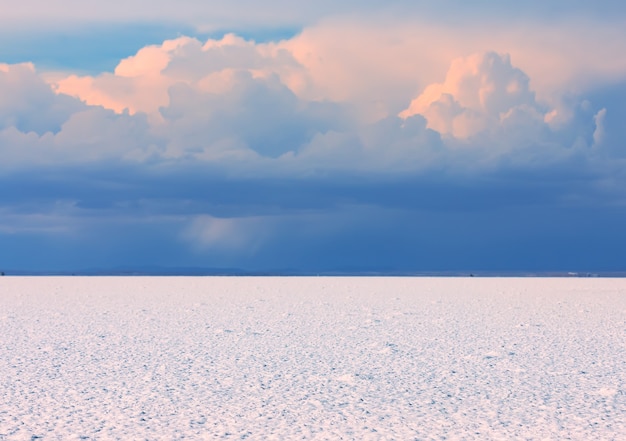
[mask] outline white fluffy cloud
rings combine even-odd
[[[504,164],[552,164],[565,161],[577,155],[589,158],[596,154],[594,147],[605,147],[607,109],[598,107],[585,100],[576,100],[564,111],[563,107],[551,107],[549,101],[540,102],[531,87],[532,81],[527,74],[512,64],[510,55],[491,52],[483,52],[453,60],[443,81],[428,85],[399,115],[404,120],[420,116],[426,119],[428,128],[442,135],[444,144],[450,152],[446,160],[451,164],[467,168],[474,164],[480,164],[484,167],[500,167]]]
[[[56,95],[37,73],[34,66],[28,63],[14,65],[0,64],[0,125],[0,130],[13,127],[25,133],[32,132],[42,135],[47,132],[55,132],[59,130],[62,123],[68,118],[70,114],[82,108],[81,104],[65,96]]]
[[[529,121],[545,119],[535,99],[535,95],[529,88],[529,78],[519,69],[512,66],[509,56],[490,52],[457,59],[453,61],[443,83],[435,83],[428,86],[399,116],[405,118],[418,114],[424,115],[428,122],[428,127],[442,134],[462,138],[468,138],[479,133],[502,125],[513,124],[512,119],[524,119]]]
[[[304,99],[349,102],[358,107],[361,115],[373,120],[397,113],[428,85],[442,80],[449,67],[451,60],[491,51],[510,55],[517,67],[527,74],[539,101],[549,101],[552,108],[561,105],[560,98],[566,94],[583,95],[600,84],[614,83],[626,79],[626,60],[614,55],[626,51],[626,28],[618,24],[571,18],[552,23],[504,23],[444,25],[412,20],[374,20],[335,18],[305,28],[298,34],[286,40],[272,43],[257,43],[227,34],[223,39],[201,42],[193,38],[183,37],[139,50],[137,54],[121,61],[115,72],[92,77],[71,76],[59,82],[60,91],[79,97],[89,103],[101,104],[120,112],[125,107],[132,111],[153,111],[167,103],[167,89],[176,82],[192,83],[205,90],[218,92],[229,87],[232,72],[245,70],[257,77],[275,75],[298,96]],[[561,108],[561,112],[566,113],[571,109]]]
[[[497,46],[511,44],[511,53],[481,49],[488,42],[478,34],[461,43],[456,33],[430,27],[414,29],[403,24],[393,28],[363,26],[362,21],[326,21],[282,42],[258,43],[231,34],[204,42],[185,36],[141,49],[134,55],[120,61],[115,70],[94,76],[56,75],[47,84],[31,65],[0,65],[0,88],[5,98],[0,104],[0,147],[4,155],[3,169],[18,164],[112,160],[155,163],[177,161],[218,163],[250,174],[279,172],[316,173],[323,169],[410,171],[467,163],[467,156],[494,158],[522,150],[518,157],[531,162],[544,155],[559,158],[583,151],[588,147],[606,144],[611,128],[607,122],[611,109],[602,103],[588,103],[575,74],[565,77],[566,86],[552,87],[553,81],[542,76],[540,66],[556,46],[546,49],[515,43],[514,32],[505,33],[504,42],[490,40]],[[609,75],[626,78],[626,68],[603,56],[590,77],[602,79]],[[565,66],[577,66],[574,55],[564,64],[555,63],[559,74]],[[531,51],[537,59],[529,62]]]
[[[452,60],[489,52],[510,55],[516,66],[530,78],[530,90],[535,91],[538,100],[558,109],[560,119],[573,111],[561,101],[567,95],[583,96],[601,84],[616,84],[626,79],[626,59],[615,55],[626,51],[626,28],[619,22],[601,22],[591,19],[563,17],[556,21],[540,22],[473,21],[450,24],[416,20],[390,20],[383,17],[373,20],[339,18],[327,20],[305,29],[298,35],[281,43],[306,70],[308,77],[306,97],[314,99],[344,100],[358,104],[365,114],[378,118],[397,113],[406,108],[410,100],[423,92],[428,85],[443,81]]]
[[[157,113],[161,107],[167,107],[170,99],[169,92],[171,87],[178,84],[185,84],[192,87],[200,93],[221,94],[228,92],[235,86],[239,74],[245,72],[256,78],[266,78],[277,74],[285,84],[302,82],[297,76],[302,69],[289,53],[274,44],[256,44],[252,41],[247,41],[230,33],[220,40],[209,39],[205,44],[194,38],[184,37],[166,41],[162,44],[143,48],[134,55],[120,61],[113,73],[104,73],[96,77],[72,75],[54,82],[57,92],[77,97],[89,105],[99,105],[120,113],[126,110],[131,113],[142,112],[153,114]]]

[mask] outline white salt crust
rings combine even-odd
[[[107,440],[244,439],[470,440],[626,440],[626,279],[404,278],[312,278],[0,277],[0,440],[64,439]]]

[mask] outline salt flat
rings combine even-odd
[[[626,440],[626,279],[408,278],[314,278],[0,277],[0,440],[61,439],[299,439],[498,440],[527,439]]]

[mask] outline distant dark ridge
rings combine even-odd
[[[123,268],[101,269],[87,269],[70,271],[62,270],[52,271],[8,270],[4,271],[5,275],[40,276],[143,276],[187,276],[200,275],[226,276],[247,275],[248,272],[238,269],[221,268],[217,269],[211,268],[158,268],[149,267],[145,268]]]
[[[8,276],[241,276],[272,276],[276,277],[285,276],[326,276],[349,277],[382,277],[386,276],[395,277],[612,277],[619,278],[626,277],[626,271],[597,271],[593,272],[581,271],[492,271],[488,270],[470,271],[430,271],[388,270],[361,270],[355,269],[345,270],[341,269],[316,271],[310,270],[283,269],[269,270],[246,270],[235,268],[174,268],[146,267],[140,268],[88,269],[72,271],[52,271],[4,270],[2,274]]]

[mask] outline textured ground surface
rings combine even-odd
[[[453,440],[457,439],[626,440],[626,279],[313,278],[29,278],[0,277],[0,440],[63,439],[352,439]]]

